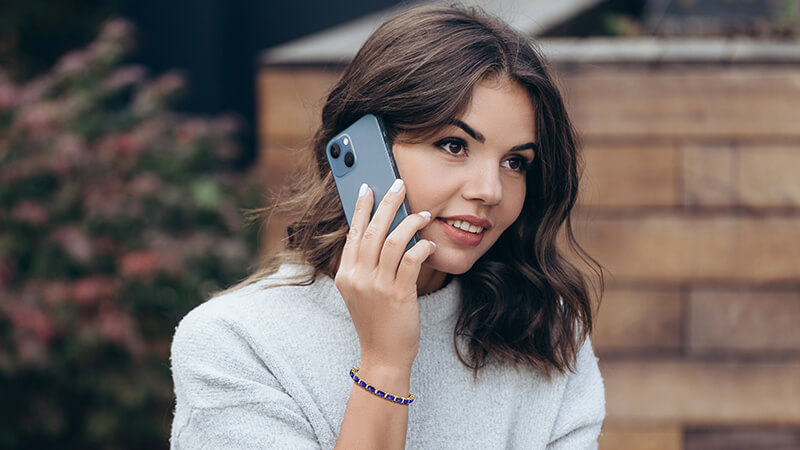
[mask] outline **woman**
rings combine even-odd
[[[390,19],[369,38],[328,96],[312,147],[316,162],[284,209],[295,212],[285,250],[245,281],[196,308],[181,321],[174,338],[172,360],[177,402],[171,440],[173,448],[497,448],[595,448],[605,412],[603,383],[590,342],[593,314],[585,276],[566,260],[555,244],[558,231],[585,261],[595,264],[602,291],[602,269],[574,241],[569,218],[578,193],[579,155],[575,135],[558,92],[535,48],[504,23],[479,13],[446,7],[419,7]],[[382,200],[363,185],[349,228],[324,154],[327,141],[367,112],[383,118],[401,177]],[[412,213],[387,236],[391,220],[405,197]],[[403,253],[414,232],[419,243]],[[375,201],[381,202],[372,218],[370,212]]]

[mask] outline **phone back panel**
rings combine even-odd
[[[367,114],[330,140],[326,147],[326,156],[333,172],[336,185],[348,224],[352,224],[352,217],[361,184],[366,183],[373,192],[374,199],[371,217],[375,212],[378,205],[388,191],[395,179],[399,177],[389,143],[379,119],[371,114]],[[405,199],[396,214],[390,228],[390,233],[410,212]],[[343,160],[350,148],[354,155],[354,164],[348,168]],[[334,143],[340,146],[340,153],[336,159],[331,155],[331,147]],[[417,242],[416,234],[408,244],[407,250]]]

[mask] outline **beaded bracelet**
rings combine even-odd
[[[364,380],[359,378],[357,375],[360,367],[354,367],[350,372],[351,377],[355,383],[370,392],[380,397],[393,402],[401,404],[410,405],[414,400],[414,396],[410,391],[408,394],[408,398],[401,397],[386,393],[365,382]]]

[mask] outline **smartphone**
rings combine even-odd
[[[327,143],[326,154],[348,224],[352,225],[352,218],[360,187],[364,182],[372,189],[374,201],[370,218],[375,212],[378,205],[388,191],[395,179],[400,177],[394,159],[389,141],[380,118],[371,114],[367,114],[338,134]],[[395,229],[410,212],[406,198],[398,210],[390,227],[389,232]],[[407,245],[406,250],[410,249],[418,240],[416,233]]]

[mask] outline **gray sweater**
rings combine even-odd
[[[177,400],[171,435],[171,449],[239,449],[262,448],[295,449],[330,449],[335,445],[353,382],[348,371],[359,364],[360,349],[358,337],[343,300],[330,277],[322,276],[311,285],[264,288],[308,270],[307,266],[285,265],[269,279],[217,297],[195,308],[180,322],[173,340],[171,362]],[[416,398],[409,408],[406,449],[494,449],[513,448],[536,449],[595,449],[605,413],[604,385],[590,341],[586,339],[578,356],[576,372],[554,377],[550,382],[537,371],[521,367],[518,372],[510,367],[491,362],[479,372],[478,382],[473,382],[473,374],[456,356],[452,337],[461,289],[455,280],[443,288],[419,299],[421,330],[420,350],[412,368],[410,386]]]

